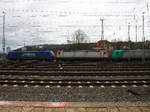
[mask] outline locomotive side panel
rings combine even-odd
[[[65,60],[70,59],[74,59],[78,60],[79,59],[84,59],[82,60],[87,59],[100,59],[109,58],[109,52],[105,52],[91,51],[72,51],[68,52],[61,51],[57,52],[56,58],[59,59],[67,59]]]
[[[21,59],[21,53],[19,52],[14,52],[12,51],[8,53],[6,57],[8,59],[12,60]]]
[[[33,51],[19,52],[12,51],[11,53],[10,51],[6,57],[7,59],[14,60],[53,60],[55,56],[53,52],[54,51],[38,51],[40,52],[36,51]]]

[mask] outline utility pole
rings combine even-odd
[[[136,22],[135,29],[135,48],[139,47],[138,46],[137,39],[137,24]]]
[[[149,3],[147,3],[147,11],[149,14]]]
[[[129,50],[131,47],[131,45],[130,40],[131,42],[130,37],[130,23],[128,23],[128,38]]]
[[[137,23],[135,26],[135,40],[137,44]]]
[[[25,41],[24,39],[24,41],[24,48],[26,44]]]
[[[3,34],[2,43],[3,55],[5,52],[5,12],[3,12]]]
[[[71,44],[69,38],[70,34],[69,36],[69,30],[67,30],[67,43],[69,46],[69,51],[71,48]]]
[[[138,30],[137,23],[138,23],[137,20],[136,16],[134,14],[135,26],[135,48],[139,47],[137,45],[137,37],[138,39],[137,30]]]
[[[142,36],[143,40],[142,38],[143,42],[143,51],[144,53],[143,58],[143,62],[145,62],[145,49],[144,51],[145,47],[145,28],[144,30],[145,26],[144,23],[145,19],[144,16],[144,12],[143,11],[142,20]]]
[[[104,19],[100,19],[101,21],[101,40],[104,40]]]
[[[143,12],[142,19],[142,34],[143,40],[142,38],[144,45],[145,43],[145,31],[144,27],[145,27],[144,23],[145,19],[144,21],[145,17],[144,19],[144,14]]]
[[[69,39],[69,30],[67,30],[67,44],[70,44]]]

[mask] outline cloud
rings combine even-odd
[[[149,5],[147,8],[147,2],[150,2],[150,0],[148,0],[145,2],[142,0],[123,0],[119,1],[113,0],[59,0],[0,0],[0,10],[6,12],[6,33],[7,47],[9,44],[13,48],[24,44],[24,40],[29,45],[35,44],[54,43],[62,44],[63,43],[67,43],[67,38],[71,38],[72,33],[76,30],[81,29],[87,34],[92,42],[97,42],[100,38],[101,25],[100,18],[104,18],[104,33],[106,38],[110,40],[116,38],[120,38],[120,40],[126,40],[127,36],[127,24],[130,22],[132,26],[132,32],[134,32],[135,19],[140,27],[141,23],[141,16],[142,12],[145,12],[147,16],[149,13],[148,11]],[[0,15],[0,37],[2,37],[2,12]],[[131,33],[132,40],[134,40],[134,33]],[[149,35],[148,29],[144,34]],[[148,21],[148,16],[144,19]],[[134,19],[134,13],[136,16]],[[149,22],[145,22],[149,25]],[[139,32],[139,36],[140,34],[142,32]],[[114,37],[114,33],[116,34]]]

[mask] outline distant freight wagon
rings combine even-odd
[[[33,51],[19,52],[13,51],[9,52],[7,56],[6,57],[7,59],[14,60],[53,60],[55,56],[53,52],[54,51],[49,50],[51,51]]]

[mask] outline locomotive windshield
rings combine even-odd
[[[116,52],[116,55],[119,55],[119,52]]]

